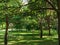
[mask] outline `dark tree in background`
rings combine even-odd
[[[7,45],[8,39],[7,41],[8,37],[8,15],[6,15],[6,29],[4,39],[4,45]]]

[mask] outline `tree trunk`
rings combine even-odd
[[[40,23],[40,38],[42,38],[43,31],[42,30],[42,23]]]
[[[6,27],[4,39],[4,45],[7,45],[7,41],[8,37],[7,38],[8,32],[8,16],[6,14]]]
[[[49,32],[48,32],[50,37],[51,33],[50,28],[50,15],[46,17],[47,22],[48,26],[47,28]]]
[[[58,17],[58,35],[59,45],[60,45],[60,0],[57,0],[58,9],[57,13]]]
[[[48,24],[49,36],[51,35],[50,26],[50,16],[48,16],[47,22]]]
[[[44,37],[43,36],[42,25],[42,18],[39,19],[39,23],[40,33],[40,38]]]
[[[48,24],[49,36],[51,35],[50,26],[49,22]]]
[[[59,45],[60,45],[60,13],[58,12],[57,11],[58,17],[58,35]]]
[[[58,16],[58,35],[59,45],[60,45],[60,12],[57,12]]]

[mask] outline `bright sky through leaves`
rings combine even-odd
[[[23,0],[23,4],[27,4],[29,2],[27,0]]]

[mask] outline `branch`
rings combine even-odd
[[[52,7],[52,9],[53,7],[56,12],[57,10],[54,6],[49,0],[45,0],[47,3],[48,1],[48,5],[49,3]]]
[[[54,8],[43,8],[43,7],[40,7],[39,9],[33,9],[33,10],[55,10]],[[21,7],[7,7],[9,10],[10,8],[16,8],[16,9],[21,8]],[[2,9],[0,9],[0,10],[5,10],[6,8],[2,8]],[[25,5],[24,5],[25,6]],[[23,7],[23,6],[22,7]],[[57,9],[56,10],[57,10]]]
[[[44,8],[40,7],[39,9],[33,9],[36,10],[54,10],[54,8]]]
[[[46,0],[44,1],[48,2],[52,7],[53,8],[45,8],[41,7],[38,9],[33,9],[36,10],[53,10],[57,11],[57,10],[50,1]],[[17,8],[17,9],[22,7],[25,6],[30,5],[28,4],[33,4],[34,2],[30,3],[27,4],[23,5],[22,5],[18,7],[11,6],[9,7],[4,7],[0,10],[4,10],[8,8],[8,9],[11,8]]]

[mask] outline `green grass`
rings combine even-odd
[[[38,31],[33,31],[35,32],[29,31],[22,32],[20,31],[12,31],[8,32],[8,45],[58,45],[58,38],[57,31],[55,30],[51,30],[51,36],[48,35],[48,30],[43,30],[43,38],[40,38],[39,34],[41,33]],[[0,45],[1,45],[5,44],[3,43],[4,39],[4,32],[2,31],[0,31]]]

